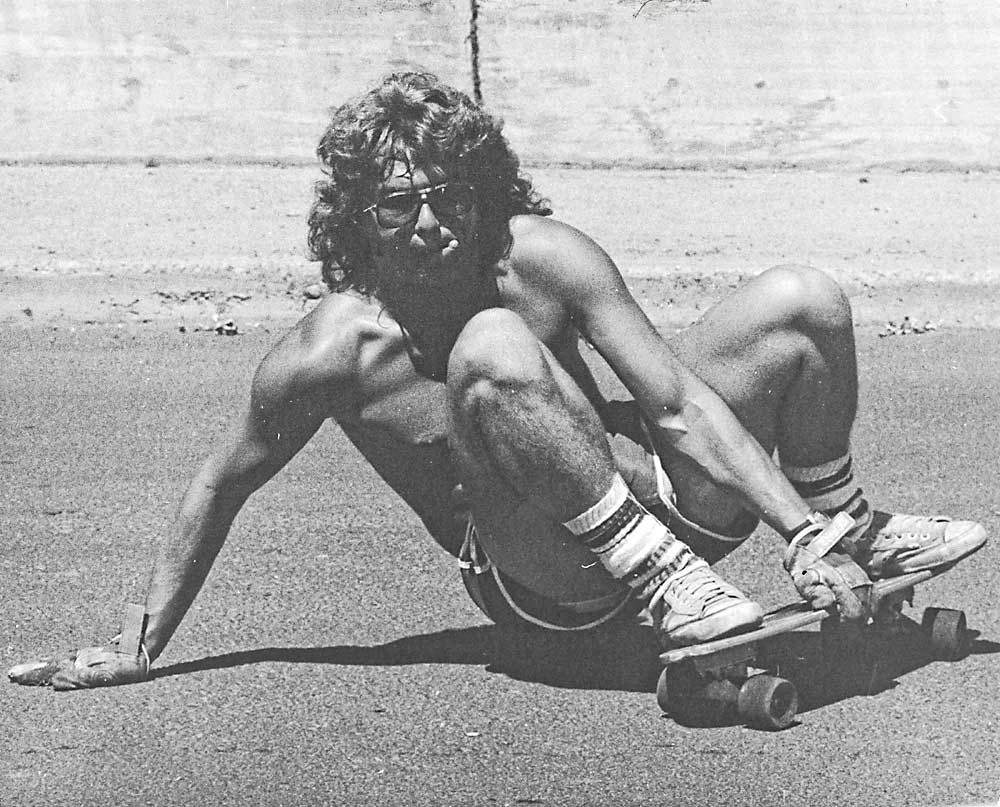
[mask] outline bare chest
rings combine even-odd
[[[446,441],[448,429],[446,385],[420,374],[414,364],[411,346],[399,325],[386,317],[374,338],[368,341],[361,352],[358,376],[360,382],[350,424],[364,431],[374,431],[401,443],[414,446],[440,445]],[[509,305],[526,323],[538,339],[548,346],[557,356],[576,351],[576,334],[558,308],[542,300],[529,305]]]

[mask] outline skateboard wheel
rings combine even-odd
[[[663,712],[682,725],[711,726],[723,724],[731,714],[732,707],[739,697],[736,685],[725,679],[718,680],[706,679],[684,665],[676,667],[666,667],[659,677],[657,688],[657,702]]]
[[[749,726],[770,730],[778,730],[786,728],[794,722],[798,706],[798,695],[795,686],[789,680],[767,675],[756,675],[747,679],[739,691],[738,702],[738,710],[740,715]]]
[[[922,626],[927,635],[932,652],[936,658],[953,661],[961,658],[969,652],[969,638],[966,628],[966,615],[960,610],[937,608],[927,608],[923,615]]]

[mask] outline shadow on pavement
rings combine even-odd
[[[212,656],[155,669],[152,678],[165,678],[198,672],[271,662],[363,666],[395,666],[434,663],[475,665],[512,678],[566,688],[615,690],[654,693],[661,668],[655,643],[647,627],[629,626],[582,636],[534,629],[511,630],[486,625],[411,636],[372,646],[343,645],[322,647],[267,647]],[[936,661],[924,642],[915,640],[909,632],[899,635],[876,635],[846,644],[831,655],[818,631],[800,631],[785,635],[770,650],[764,662],[771,672],[794,681],[799,693],[799,712],[811,711],[852,697],[869,697],[896,687],[900,677]],[[970,655],[1000,653],[1000,643],[981,639],[974,632]],[[733,715],[721,724],[738,723]]]
[[[936,663],[961,663],[961,658],[948,662],[935,656],[914,625],[910,629],[897,634],[876,632],[845,644],[831,654],[825,650],[819,633],[790,634],[774,657],[774,663],[781,675],[795,681],[799,692],[800,712],[810,711],[853,697],[870,697],[899,686],[899,679],[923,667]],[[968,656],[1000,653],[1000,644],[978,638],[978,632],[971,632]]]
[[[539,630],[510,631],[484,625],[470,628],[446,630],[403,638],[374,646],[268,647],[230,653],[170,665],[153,671],[153,678],[165,678],[198,672],[271,662],[367,666],[393,666],[431,663],[481,665],[488,671],[559,687],[653,692],[659,671],[656,649],[651,636],[644,628],[620,630],[586,637]]]

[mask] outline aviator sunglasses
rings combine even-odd
[[[423,203],[427,203],[438,217],[459,218],[468,214],[475,203],[475,192],[473,186],[465,182],[449,181],[428,188],[392,193],[382,196],[373,204],[363,209],[362,213],[373,212],[379,225],[386,228],[396,228],[410,225],[416,221]]]

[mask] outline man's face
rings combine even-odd
[[[401,161],[396,161],[389,176],[376,188],[372,205],[365,213],[364,225],[371,239],[380,286],[418,286],[437,289],[472,280],[478,268],[477,238],[479,218],[475,202],[475,190],[438,166],[412,167]]]

